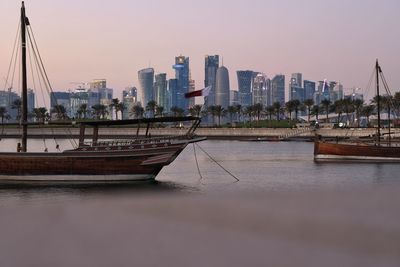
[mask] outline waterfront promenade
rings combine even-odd
[[[251,140],[261,140],[264,138],[274,140],[282,140],[294,138],[300,138],[309,139],[314,137],[316,133],[325,137],[338,137],[342,138],[351,137],[365,137],[372,136],[376,133],[376,129],[372,128],[355,128],[341,129],[321,128],[315,131],[311,128],[303,128],[228,128],[198,128],[195,133],[200,136],[205,136],[211,139]],[[62,127],[52,128],[48,127],[46,128],[30,128],[29,135],[30,138],[66,138],[73,137],[75,138],[79,136],[79,127]],[[137,127],[122,128],[100,128],[99,135],[104,138],[131,138],[137,134]],[[186,134],[186,129],[172,128],[155,128],[150,130],[151,136],[165,136],[182,134]],[[7,128],[0,129],[0,138],[20,138],[22,129],[17,127]],[[400,137],[400,129],[391,129],[392,137]],[[88,138],[92,135],[92,131],[89,127],[86,133]],[[146,128],[140,129],[139,135],[145,135]],[[382,132],[385,137],[389,131],[386,128]]]

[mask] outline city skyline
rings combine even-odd
[[[235,1],[214,3],[208,0],[197,3],[174,0],[165,3],[161,1],[137,2],[126,1],[106,2],[100,6],[91,0],[83,2],[77,1],[57,2],[46,0],[39,2],[26,0],[27,12],[54,89],[73,89],[71,82],[89,81],[95,78],[107,78],[110,87],[116,89],[116,95],[120,95],[126,86],[139,86],[137,71],[149,67],[155,68],[155,73],[167,73],[168,80],[174,77],[173,63],[176,56],[182,55],[190,58],[190,69],[198,89],[204,85],[204,55],[220,55],[229,70],[231,89],[238,89],[235,72],[239,70],[249,70],[263,72],[271,79],[281,73],[288,77],[297,72],[303,73],[304,79],[315,81],[326,79],[341,82],[346,88],[366,86],[376,58],[379,58],[392,91],[398,91],[400,84],[400,77],[396,76],[400,57],[395,48],[400,46],[397,12],[400,2],[387,0],[377,3],[370,1],[323,1],[289,1],[269,2],[253,0],[249,1]],[[3,88],[18,22],[20,1],[3,0],[0,4],[0,14],[3,22],[0,26],[1,41],[0,46],[0,72]],[[218,14],[223,14],[224,20],[218,18]]]

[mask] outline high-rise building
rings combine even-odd
[[[168,83],[168,88],[170,96],[170,107],[178,107],[178,80],[176,79],[170,79]],[[168,108],[167,112],[171,111]]]
[[[285,103],[285,75],[279,74],[274,77],[271,82],[271,97],[272,103],[278,102],[283,106]]]
[[[169,96],[168,85],[167,78],[167,74],[165,73],[160,73],[155,76],[155,82],[154,86],[155,96],[155,100],[159,106],[162,106],[166,111],[170,109]]]
[[[248,70],[246,71],[237,71],[238,84],[239,94],[239,101],[242,106],[248,106],[252,105],[252,96],[251,91],[253,75],[253,71]]]
[[[64,107],[68,115],[71,115],[71,101],[70,103],[71,93],[69,92],[51,92],[50,95],[50,113],[54,107],[54,106],[59,105],[65,106]]]
[[[122,94],[122,101],[124,105],[124,110],[122,119],[129,119],[131,114],[130,114],[133,107],[134,106],[136,105],[137,101],[137,88],[135,87],[126,87]]]
[[[217,105],[221,106],[226,109],[229,105],[229,93],[230,89],[229,76],[229,72],[227,68],[223,66],[221,66],[217,71],[216,77],[215,98],[215,105]]]
[[[304,102],[305,98],[305,91],[303,87],[302,86],[302,74],[300,73],[293,73],[291,77],[290,84],[289,83],[290,100],[299,100],[300,102]]]
[[[230,105],[233,106],[239,105],[239,92],[236,90],[230,90]]]
[[[189,81],[189,92],[191,92],[195,91],[196,87],[195,82],[196,81],[190,78]],[[189,103],[189,107],[191,107],[195,105],[195,98],[190,98],[188,99]]]
[[[256,104],[261,104],[265,106],[267,105],[268,92],[269,84],[269,80],[265,74],[261,73],[257,73],[257,75],[253,78],[252,87],[252,101],[253,105]]]
[[[308,80],[304,80],[303,84],[305,99],[314,99],[314,96],[316,88],[316,83]]]
[[[217,70],[219,67],[219,57],[218,55],[210,56],[207,55],[205,58],[205,78],[204,85],[205,87],[212,86],[212,88],[209,94],[205,99],[205,104],[206,106],[210,106],[215,105],[215,98],[216,78]]]
[[[152,68],[148,68],[138,71],[139,90],[138,91],[138,99],[142,106],[142,107],[146,107],[147,103],[155,100],[154,95],[154,90],[153,86],[154,80],[154,69]]]
[[[103,88],[107,88],[107,86],[106,79],[94,79],[90,84],[90,89],[96,89]]]
[[[190,72],[189,67],[189,58],[184,56],[180,56],[175,58],[175,65],[173,65],[173,69],[175,70],[175,79],[176,77],[178,83],[177,92],[177,101],[176,106],[183,109],[187,111],[189,107],[189,103],[188,99],[185,98],[185,94],[189,92],[189,76]]]

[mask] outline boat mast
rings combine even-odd
[[[22,52],[21,56],[22,60],[22,118],[21,123],[23,128],[22,137],[21,139],[22,143],[21,151],[23,152],[27,152],[27,78],[26,55],[26,31],[27,19],[25,15],[25,9],[24,2],[22,2],[21,13],[21,30]]]
[[[376,76],[377,100],[377,105],[378,123],[377,140],[377,144],[380,145],[381,127],[380,107],[380,98],[379,85],[380,87],[379,80],[380,67],[377,59],[376,62]]]

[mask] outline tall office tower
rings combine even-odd
[[[229,93],[230,89],[229,76],[229,72],[227,68],[223,66],[221,66],[217,71],[216,77],[215,98],[215,105],[217,105],[221,106],[226,109],[229,105]]]
[[[235,106],[239,104],[239,92],[236,90],[230,90],[230,104],[231,106]]]
[[[210,106],[215,105],[215,98],[216,78],[217,70],[219,67],[219,57],[218,55],[210,56],[207,55],[205,58],[205,78],[204,85],[205,87],[212,86],[212,88],[209,94],[205,99],[205,104],[206,106]]]
[[[320,98],[320,99],[319,103],[317,104],[320,104],[320,101],[321,101],[325,99],[330,99],[330,89],[329,84],[327,80],[323,80],[325,81],[319,81],[318,87],[318,91]]]
[[[268,84],[269,80],[265,74],[261,73],[257,73],[257,75],[253,78],[252,87],[252,101],[253,105],[256,104],[261,104],[265,106],[267,105],[268,91],[269,84],[268,86]]]
[[[316,83],[308,80],[304,80],[303,85],[304,90],[305,100],[308,99],[314,99],[314,96],[316,88]]]
[[[195,80],[191,79],[191,78],[190,76],[189,83],[189,92],[191,92],[195,91],[196,87],[195,89],[196,86],[195,85]],[[195,98],[191,97],[193,98],[190,98],[188,99],[189,103],[189,107],[191,107],[195,105]]]
[[[184,56],[180,56],[175,58],[175,65],[173,65],[173,69],[175,70],[175,78],[176,78],[178,82],[177,95],[177,102],[176,106],[185,110],[185,112],[187,111],[189,107],[189,103],[188,99],[186,99],[184,95],[189,92],[189,58]]]
[[[251,90],[253,74],[253,71],[248,70],[246,71],[237,71],[238,84],[239,94],[239,101],[242,106],[250,106],[252,103],[252,97]]]
[[[167,75],[166,73],[156,74],[155,79],[154,89],[155,95],[155,101],[156,101],[158,105],[163,107],[165,111],[169,110],[169,95],[168,88]]]
[[[178,105],[178,80],[176,79],[170,79],[168,83],[168,88],[170,97],[169,98],[170,103],[170,107],[177,107]],[[171,110],[169,109],[165,111],[169,112]]]
[[[138,92],[138,99],[141,105],[145,108],[148,103],[148,102],[153,101],[155,100],[154,95],[154,90],[153,86],[154,80],[154,69],[152,68],[147,68],[139,71],[138,72],[139,89]]]
[[[28,89],[27,94],[27,101],[28,113],[32,113],[34,108],[35,108],[35,94],[33,90],[32,89]]]
[[[279,74],[280,75],[276,75],[272,80],[271,85],[271,97],[272,103],[278,102],[283,106],[285,103],[285,75]]]
[[[137,101],[137,88],[135,87],[127,87],[122,93],[122,101],[124,105],[123,119],[129,119],[131,114],[130,114],[133,107],[134,106],[136,105]]]
[[[303,87],[302,86],[302,74],[300,73],[296,73],[292,74],[289,86],[290,98],[290,100],[298,100],[302,103],[305,99],[305,91]]]

